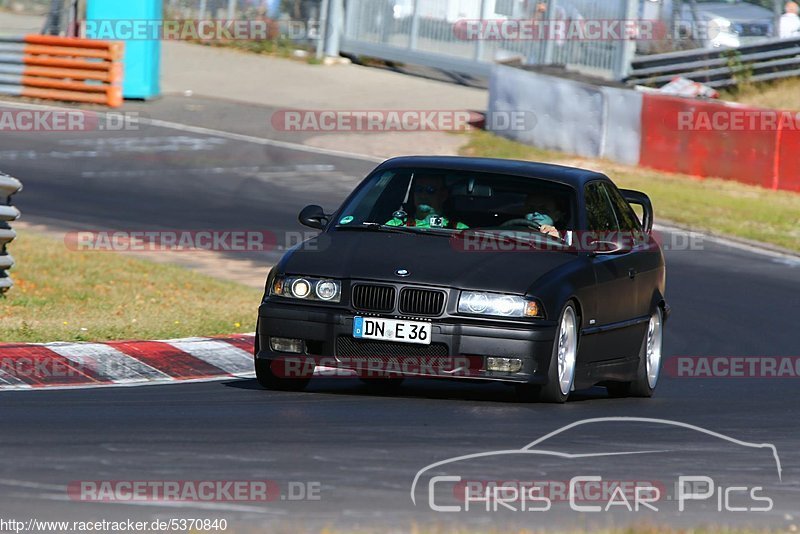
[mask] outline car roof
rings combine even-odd
[[[492,158],[461,157],[455,156],[405,156],[390,159],[379,165],[377,169],[384,170],[396,168],[406,168],[410,167],[480,172],[503,174],[546,180],[568,185],[580,190],[586,182],[596,180],[609,180],[607,176],[601,173],[579,168],[537,162]]]

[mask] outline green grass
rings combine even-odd
[[[800,111],[800,100],[798,96],[800,92],[800,78],[791,78],[773,82],[753,84],[746,84],[741,87],[721,92],[721,99],[764,108]]]
[[[63,242],[23,230],[8,249],[18,263],[11,273],[17,284],[0,301],[0,342],[93,341],[128,339],[160,339],[178,337],[220,335],[253,331],[261,292],[235,283],[221,281],[175,266],[153,263],[110,252],[76,252],[67,250]]]
[[[205,46],[229,48],[249,53],[277,57],[305,62],[311,64],[319,64],[322,62],[316,58],[315,51],[309,47],[295,43],[289,39],[279,38],[274,39],[258,40],[206,41],[193,41],[193,43]],[[306,52],[306,56],[295,56],[296,51]]]
[[[714,178],[700,179],[684,175],[661,172],[639,167],[633,167],[606,161],[585,159],[535,148],[481,131],[471,132],[468,142],[460,151],[464,155],[543,161],[585,167],[606,173],[621,187],[643,191],[652,199],[657,220],[666,220],[698,230],[763,242],[800,252],[800,194],[766,189]]]

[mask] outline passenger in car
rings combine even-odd
[[[449,196],[444,177],[425,175],[414,177],[413,184],[414,201],[416,205],[415,213],[412,218],[398,216],[400,212],[396,213],[394,217],[385,224],[388,226],[404,226],[426,228],[441,228],[468,229],[467,225],[460,222],[452,224],[443,212],[443,206]]]

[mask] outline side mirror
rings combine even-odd
[[[309,205],[302,209],[298,218],[300,223],[308,227],[323,230],[328,221],[328,218],[321,207],[317,205]]]

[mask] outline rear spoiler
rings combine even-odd
[[[654,215],[652,204],[648,196],[641,192],[633,190],[621,189],[620,192],[628,203],[641,206],[643,210],[643,221],[641,221],[644,229],[649,235],[652,231]]]

